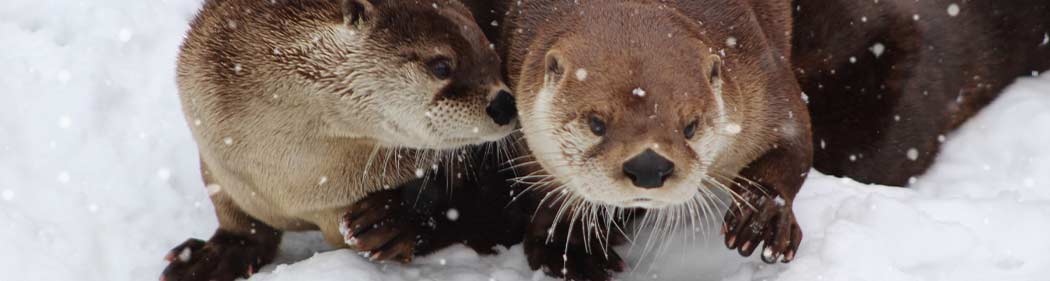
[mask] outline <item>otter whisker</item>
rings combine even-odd
[[[725,192],[732,196],[736,202],[741,202],[748,207],[752,209],[757,209],[756,207],[750,204],[749,200],[741,194],[740,194],[717,179],[712,177],[713,178],[709,178],[711,183]]]
[[[373,162],[377,155],[380,150],[380,144],[375,142],[372,149],[369,154],[368,159],[362,171],[361,177],[363,182],[368,182],[369,176]]]

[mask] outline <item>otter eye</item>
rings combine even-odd
[[[432,60],[428,63],[427,63],[429,70],[434,77],[441,80],[449,79],[453,71],[453,69],[450,60],[446,58],[438,58]]]
[[[606,132],[606,126],[605,122],[596,116],[591,116],[589,119],[589,125],[592,132],[593,133],[598,136],[604,136]]]
[[[692,139],[695,135],[696,130],[698,125],[698,121],[693,121],[686,126],[683,132],[686,139]]]

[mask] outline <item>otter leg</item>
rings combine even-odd
[[[343,214],[339,230],[346,245],[374,261],[396,260],[405,263],[410,262],[414,256],[426,254],[464,240],[461,236],[452,240],[442,239],[446,233],[437,231],[439,226],[447,226],[449,221],[447,213],[449,209],[450,199],[448,192],[453,187],[441,186],[442,183],[457,185],[444,177],[444,173],[435,172],[426,179],[412,180],[392,189],[375,192],[356,202]]]
[[[780,140],[775,147],[757,160],[751,163],[740,173],[740,177],[732,186],[734,201],[725,216],[723,228],[726,244],[729,249],[737,249],[742,256],[749,256],[762,244],[761,258],[765,263],[788,262],[794,259],[802,238],[802,232],[793,211],[793,201],[807,176],[812,163],[812,148],[809,134],[802,133]],[[802,127],[809,120],[798,120]],[[810,128],[804,128],[807,133]]]
[[[383,261],[394,260],[404,263],[411,262],[419,246],[425,243],[425,238],[421,233],[432,224],[415,210],[411,200],[403,197],[404,190],[397,188],[373,193],[355,203],[345,214],[340,225],[340,233],[347,246],[373,261]]]
[[[626,239],[615,230],[604,234],[607,228],[599,224],[585,231],[585,226],[578,220],[573,224],[570,218],[558,218],[558,212],[561,208],[561,203],[541,202],[542,199],[535,198],[533,204],[537,209],[525,232],[523,246],[530,267],[534,270],[543,270],[547,275],[573,280],[591,280],[596,281],[611,280],[613,273],[622,272],[627,266],[612,246],[623,243]],[[567,209],[562,216],[570,216],[576,211]],[[604,223],[605,218],[596,220]]]
[[[220,226],[208,241],[190,239],[170,251],[165,259],[170,263],[161,275],[161,281],[231,281],[236,279],[249,277],[264,265],[268,264],[274,259],[283,233],[251,217],[242,211],[226,193],[220,191],[212,195],[211,199],[215,207]],[[202,162],[202,167],[206,185],[215,184]]]
[[[353,240],[354,248],[378,260],[398,259],[404,261],[413,256],[425,255],[457,243],[465,244],[481,254],[495,254],[498,244],[508,247],[521,242],[522,235],[532,213],[524,210],[524,204],[514,203],[510,184],[505,180],[514,176],[509,173],[501,173],[502,168],[497,164],[489,165],[472,167],[478,175],[468,176],[444,169],[434,172],[428,181],[417,180],[408,182],[394,189],[373,193],[355,203],[343,217],[344,234],[340,239]],[[407,244],[408,240],[396,238],[407,233],[415,233],[414,244]],[[391,241],[383,244],[374,241]]]

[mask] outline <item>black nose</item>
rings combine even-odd
[[[674,163],[650,149],[649,149],[623,163],[623,172],[632,180],[634,185],[641,188],[657,188],[662,187],[665,181],[674,171]]]
[[[515,98],[508,92],[501,90],[488,106],[486,109],[487,114],[499,125],[506,125],[512,122],[515,118],[517,114]]]

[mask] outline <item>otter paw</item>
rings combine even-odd
[[[748,205],[736,201],[726,214],[723,229],[726,244],[729,249],[737,249],[741,255],[748,257],[762,244],[761,258],[764,262],[772,264],[776,263],[778,259],[785,263],[791,262],[794,258],[802,238],[802,233],[790,204],[783,201],[779,197],[775,199],[763,196],[748,196]]]
[[[411,262],[417,245],[421,226],[417,217],[411,213],[412,206],[407,205],[401,200],[399,191],[393,190],[378,192],[370,195],[354,204],[344,216],[340,229],[347,244],[352,249],[357,251],[367,258],[374,261],[386,261],[393,260],[405,263]]]
[[[545,239],[536,237],[536,239],[526,239],[523,246],[530,266],[533,270],[542,270],[548,275],[569,280],[603,281],[611,279],[614,273],[622,272],[626,267],[624,262],[618,254],[612,249],[602,250],[595,246],[589,252],[583,245],[575,244],[569,244],[567,248],[565,242],[559,243],[555,242],[547,243]]]
[[[160,281],[232,281],[238,278],[247,278],[254,274],[264,263],[248,245],[239,243],[220,243],[212,241],[207,242],[196,239],[190,239],[171,250],[164,259],[170,263],[163,272]]]

